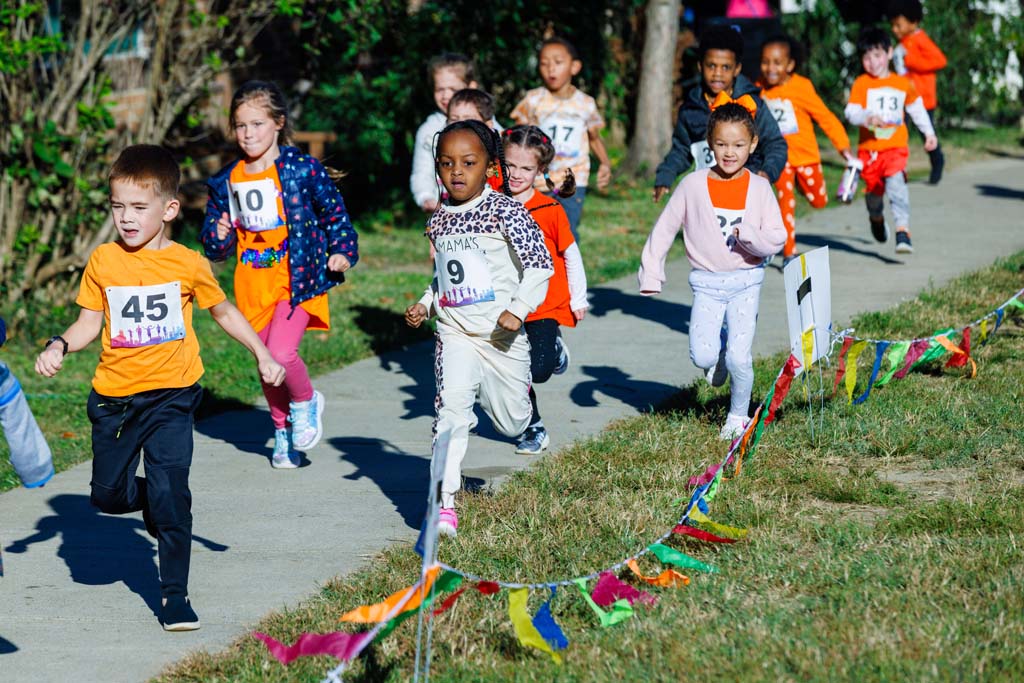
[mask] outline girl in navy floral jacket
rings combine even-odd
[[[287,117],[287,105],[279,88],[271,82],[249,81],[234,94],[230,109],[230,124],[243,156],[214,175],[208,182],[209,199],[200,239],[207,257],[218,262],[236,253],[235,295],[238,306],[279,363],[286,368],[286,380],[280,388],[263,384],[275,429],[275,446],[271,462],[274,468],[297,468],[295,449],[305,450],[317,445],[322,435],[323,394],[313,389],[305,364],[297,353],[305,329],[330,329],[327,290],[344,281],[344,273],[358,261],[357,234],[346,211],[343,199],[327,170],[318,160],[288,145],[291,130]],[[287,428],[288,420],[293,425],[290,440]]]

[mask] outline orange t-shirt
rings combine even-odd
[[[885,126],[877,128],[860,127],[859,149],[874,151],[908,147],[909,137],[905,119],[905,108],[919,99],[919,95],[910,81],[905,77],[890,73],[886,78],[875,78],[867,74],[860,75],[852,85],[849,102],[863,107],[870,114],[878,115],[886,122]]]
[[[762,90],[761,97],[776,120],[788,146],[788,162],[795,167],[805,166],[820,163],[821,157],[813,126],[814,121],[820,126],[838,151],[850,149],[850,141],[844,126],[823,102],[809,79],[794,73],[784,84]]]
[[[574,242],[567,215],[559,203],[554,199],[535,190],[533,195],[524,205],[540,228],[547,248],[552,258],[554,273],[548,282],[548,291],[545,299],[534,312],[527,316],[527,321],[546,319],[555,319],[560,325],[574,327],[576,323],[570,305],[571,300],[564,253]]]
[[[750,171],[744,168],[740,175],[730,180],[715,179],[709,175],[707,180],[710,199],[723,236],[726,241],[732,236],[733,230],[743,219],[750,179]]]
[[[204,310],[227,299],[213,275],[208,261],[197,252],[174,242],[160,250],[142,249],[129,252],[119,241],[101,245],[93,251],[83,274],[76,303],[84,309],[104,312],[105,325],[102,335],[102,350],[92,386],[99,394],[120,397],[157,389],[189,387],[204,374],[197,341],[192,326],[193,301]]]
[[[288,254],[288,227],[286,222],[279,176],[275,164],[258,173],[246,173],[245,162],[240,162],[232,169],[229,179],[229,187],[234,205],[239,214],[234,219],[236,228],[238,264],[235,271],[234,286],[237,306],[256,331],[260,331],[270,323],[275,308],[279,302],[289,300],[291,296]],[[330,322],[327,295],[323,293],[299,305],[311,316],[307,329],[329,329]]]
[[[901,39],[901,44],[905,51],[903,62],[908,75],[917,91],[923,99],[925,108],[932,111],[937,105],[935,73],[947,66],[947,60],[943,52],[930,38],[923,29],[919,29]]]

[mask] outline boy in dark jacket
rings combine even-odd
[[[727,101],[750,97],[756,106],[755,122],[759,143],[746,164],[747,168],[775,183],[786,164],[788,152],[787,145],[770,110],[762,104],[758,88],[740,73],[743,47],[742,38],[738,31],[728,27],[717,26],[708,29],[700,36],[699,53],[702,83],[689,91],[679,111],[671,149],[657,169],[653,199],[658,202],[667,193],[678,176],[689,169],[695,161],[697,169],[712,167],[716,162],[707,141],[707,124],[712,104],[717,98]]]

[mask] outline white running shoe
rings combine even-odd
[[[290,440],[286,429],[277,429],[275,432],[275,445],[273,454],[271,460],[272,467],[276,469],[296,469],[298,465],[292,456]]]
[[[719,439],[731,441],[743,434],[749,422],[748,417],[735,415],[730,413],[727,417],[727,419],[720,432]]]
[[[316,446],[322,437],[323,431],[322,421],[325,402],[324,396],[318,391],[314,391],[314,395],[310,400],[303,402],[290,402],[290,419],[292,423],[292,445],[299,450],[307,450]]]

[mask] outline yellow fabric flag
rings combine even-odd
[[[856,385],[857,369],[857,361],[860,354],[867,347],[867,341],[856,341],[850,348],[847,357],[847,371],[845,377],[845,386],[848,397],[848,403],[852,405],[853,397],[853,393]]]
[[[695,508],[688,513],[689,520],[695,522],[708,531],[723,537],[733,539],[744,539],[749,535],[749,530],[723,525],[713,521],[698,509]]]
[[[509,589],[509,605],[508,612],[518,639],[522,645],[539,649],[550,654],[556,664],[561,664],[561,658],[544,639],[534,625],[527,611],[527,604],[529,592],[527,588]]]
[[[981,320],[980,327],[980,343],[984,343],[986,341],[988,334],[988,318]]]

